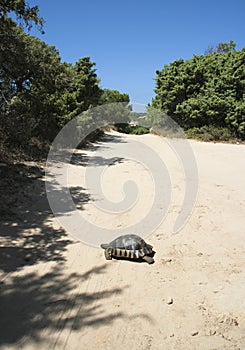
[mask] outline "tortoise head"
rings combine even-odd
[[[101,244],[100,247],[104,249],[106,249],[110,246],[107,244]]]
[[[104,254],[105,254],[105,258],[108,260],[112,260],[112,248],[106,248]]]

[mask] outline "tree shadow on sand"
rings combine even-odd
[[[106,307],[106,303],[111,303],[116,294],[121,294],[126,287],[114,288],[106,287],[90,292],[86,288],[91,277],[100,278],[100,274],[105,273],[106,265],[101,265],[83,273],[69,273],[65,272],[66,252],[69,244],[75,243],[61,227],[54,225],[52,212],[49,205],[45,188],[44,175],[44,166],[24,163],[0,165],[0,194],[1,198],[0,217],[0,337],[0,348],[13,345],[17,348],[24,348],[22,344],[29,340],[39,343],[52,339],[51,348],[59,344],[59,334],[66,329],[70,331],[80,330],[84,327],[98,327],[102,325],[113,323],[116,319],[125,318],[126,322],[129,318],[124,312],[109,312]],[[84,204],[91,200],[82,187],[73,187],[69,190],[74,199],[75,205],[79,203],[81,209]],[[30,273],[27,266],[47,262],[51,263],[43,265],[43,269],[33,267]],[[133,316],[145,318],[150,322],[149,316],[144,314],[138,314]],[[68,208],[68,213],[60,212],[60,215],[69,214],[69,210],[74,210],[74,207]],[[57,191],[54,184],[53,191]]]
[[[17,163],[8,164],[0,161],[0,196],[1,200],[0,213],[0,281],[2,272],[7,273],[21,268],[26,265],[32,265],[39,262],[52,261],[65,261],[64,254],[69,244],[75,243],[61,227],[54,228],[52,221],[53,215],[48,202],[45,186],[44,178],[45,172],[43,163],[38,164],[33,162]],[[75,207],[82,210],[84,205],[91,200],[91,196],[87,193],[83,187],[79,186],[72,187],[68,189],[57,187],[52,178],[50,189],[57,203],[58,210],[57,216],[62,215],[68,215]],[[73,153],[73,165],[88,165],[99,166],[104,164],[110,166],[121,162],[124,160],[116,157],[109,159],[96,156],[84,160],[82,155]],[[96,143],[88,145],[93,151],[106,146],[106,142],[125,142],[120,135],[114,135],[106,134]],[[57,157],[58,161],[60,156],[62,160],[70,157],[70,152],[65,150],[64,153]],[[66,191],[69,191],[74,203],[67,199]]]
[[[94,152],[98,150],[103,150],[107,148],[108,148],[108,143],[128,143],[125,140],[123,136],[110,134],[107,133],[102,136],[101,136],[99,141],[97,141],[92,144],[88,144],[82,148],[82,149],[78,147],[77,151],[72,154],[71,161],[70,163],[74,165],[85,166],[110,166],[115,165],[124,161],[124,158],[118,157],[106,158],[99,156],[95,156],[91,155],[90,157],[86,155],[86,154],[82,152],[84,149],[87,150]]]
[[[0,191],[2,202],[0,210],[0,223],[1,227],[0,234],[0,277],[4,278],[4,273],[8,273],[20,269],[26,265],[33,265],[39,262],[56,261],[60,262],[65,261],[64,253],[68,245],[74,242],[60,226],[54,227],[53,222],[53,215],[48,202],[45,189],[44,176],[44,170],[35,166],[31,166],[21,163],[6,167],[6,173],[1,172],[1,182]],[[89,200],[89,195],[85,194],[84,189],[72,187],[72,191],[75,201],[81,206]]]
[[[11,278],[10,282],[0,285],[0,308],[1,312],[0,325],[1,332],[0,339],[0,345],[7,345],[16,343],[20,346],[22,341],[33,341],[39,343],[45,341],[53,342],[58,345],[60,333],[67,328],[70,331],[82,330],[85,327],[98,327],[103,325],[110,324],[117,319],[129,318],[124,312],[109,312],[106,307],[106,303],[111,303],[114,297],[122,293],[124,288],[110,288],[106,287],[92,293],[87,291],[87,284],[91,277],[100,278],[99,275],[104,274],[107,265],[103,264],[89,270],[82,274],[73,273],[65,276],[62,266],[58,265],[51,268],[49,272],[39,275],[35,273],[31,273]],[[133,317],[139,317],[151,322],[150,316],[143,314],[137,314]]]

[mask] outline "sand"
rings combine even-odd
[[[245,146],[236,144],[206,143],[188,140],[194,155],[198,170],[198,192],[191,215],[177,234],[173,234],[173,226],[181,208],[186,182],[181,161],[166,141],[155,135],[138,136],[109,133],[105,139],[84,150],[79,150],[68,170],[68,181],[82,224],[73,233],[60,225],[72,216],[73,208],[68,214],[61,210],[57,217],[52,216],[46,196],[43,172],[25,173],[32,181],[24,184],[11,202],[11,212],[1,217],[0,262],[0,349],[85,349],[149,349],[154,350],[167,349],[245,349],[245,196]],[[131,232],[130,227],[136,223],[137,234],[151,228],[152,221],[156,226],[146,239],[155,248],[155,263],[151,265],[123,260],[105,260],[103,250],[95,246],[102,240],[100,228],[114,232]],[[151,210],[154,200],[156,183],[149,170],[141,161],[120,156],[119,147],[136,143],[151,148],[163,161],[169,175],[171,188],[165,186],[162,190],[171,200],[155,205],[155,210]],[[95,170],[104,165],[102,190],[109,202],[105,203],[99,187],[95,189],[86,183],[87,171]],[[129,188],[129,201],[117,206],[124,199],[123,184],[129,179],[137,183],[139,192],[135,197],[134,187]],[[82,243],[78,236],[80,231],[82,240],[92,240],[94,246]],[[164,215],[160,224],[157,219],[160,209]],[[119,209],[112,213],[111,201]],[[144,223],[144,218],[150,211],[152,216]],[[91,231],[87,232],[86,222],[90,222]],[[99,209],[102,204],[106,206],[107,210]],[[144,150],[139,158],[144,159]],[[99,228],[97,237],[95,225]],[[120,212],[126,205],[128,209]]]

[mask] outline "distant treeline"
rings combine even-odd
[[[160,109],[169,116],[173,118],[186,132],[191,137],[197,137],[207,140],[229,140],[233,138],[245,139],[245,47],[239,51],[234,50],[236,45],[232,40],[230,43],[221,43],[214,47],[209,48],[203,56],[195,55],[190,59],[186,60],[180,59],[173,62],[162,69],[157,71],[155,97],[152,102],[152,106]]]
[[[22,27],[29,29],[35,24],[42,32],[44,20],[39,15],[38,7],[30,7],[26,1],[12,0],[2,2],[0,8],[0,117],[0,150],[2,154],[10,148],[25,148],[36,143],[51,142],[59,131],[69,120],[90,108],[110,102],[129,102],[129,94],[123,94],[115,90],[102,89],[94,67],[95,63],[91,62],[89,57],[83,57],[74,64],[62,62],[59,52],[54,46],[50,46],[36,37],[26,34]],[[12,18],[15,13],[15,22]]]
[[[53,46],[49,46],[43,41],[26,33],[22,28],[30,29],[34,24],[42,33],[44,21],[40,16],[38,6],[30,7],[25,0],[10,0],[1,2],[0,9],[0,153],[1,157],[13,149],[33,149],[45,144],[49,145],[64,125],[69,121],[83,112],[104,104],[114,102],[122,102],[129,103],[129,95],[113,90],[101,88],[94,66],[89,57],[80,58],[75,64],[62,61],[58,50]],[[245,48],[240,51],[235,51],[235,42],[231,41],[208,49],[204,55],[200,56],[196,55],[188,60],[179,59],[157,71],[155,97],[152,102],[152,107],[159,109],[175,120],[186,132],[191,137],[199,137],[206,140],[229,140],[233,138],[245,139]],[[128,112],[113,109],[106,109],[107,116],[113,114],[115,121],[122,120],[121,115],[125,116],[124,121],[128,122],[129,118]],[[83,125],[82,117],[88,129],[94,126],[88,123],[92,115],[84,113],[78,122]],[[125,124],[127,132],[142,133],[147,130],[131,128]],[[81,130],[81,135],[86,134],[86,130]],[[97,119],[99,113],[94,113]]]

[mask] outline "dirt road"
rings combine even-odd
[[[165,141],[154,135],[135,136],[114,133],[92,147],[78,152],[69,167],[68,180],[75,204],[83,218],[83,226],[78,228],[73,238],[61,225],[71,213],[60,212],[57,218],[53,217],[47,201],[43,177],[38,178],[25,188],[10,216],[2,218],[0,245],[0,349],[65,349],[69,350],[118,349],[180,349],[198,349],[202,350],[221,349],[245,349],[245,211],[245,145],[202,143],[190,140],[198,168],[198,196],[191,216],[178,234],[172,235],[172,229],[182,203],[186,179],[179,159],[169,147]],[[166,209],[166,215],[147,240],[155,249],[155,265],[116,260],[105,261],[103,250],[95,246],[105,237],[97,236],[94,227],[89,235],[85,221],[111,231],[123,232],[136,223],[139,230],[151,225],[152,221],[142,222],[154,203],[154,179],[145,165],[121,152],[121,147],[137,142],[151,148],[163,160],[171,180],[170,202],[163,202],[162,209],[156,205],[154,213]],[[103,188],[91,188],[96,181],[88,186],[86,171],[91,171],[102,166]],[[100,205],[110,205],[102,197],[102,192],[108,201],[130,206],[122,213],[113,209],[101,210]],[[122,188],[127,179],[137,182],[139,192],[135,197],[134,187]],[[93,246],[81,243],[76,235],[80,233],[83,240],[92,240]]]

